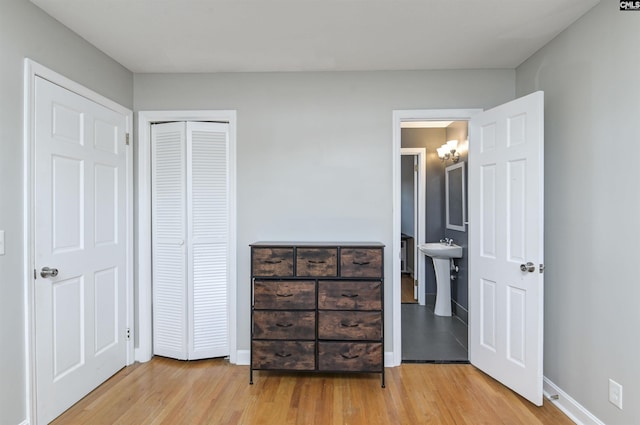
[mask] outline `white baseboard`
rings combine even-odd
[[[250,350],[237,350],[236,357],[236,364],[239,365],[250,365]]]
[[[393,352],[385,352],[384,355],[384,363],[385,367],[395,367],[400,365],[394,363],[394,357]]]
[[[547,378],[544,376],[543,383],[543,392],[545,397],[558,408],[574,422],[579,425],[606,425],[576,401]]]

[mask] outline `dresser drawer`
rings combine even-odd
[[[319,277],[333,277],[337,276],[337,248],[298,248],[296,254],[296,275],[302,277],[306,276]]]
[[[340,256],[341,273],[341,277],[359,277],[382,278],[382,249],[376,248],[342,248]]]
[[[320,281],[318,284],[318,309],[341,310],[381,310],[382,303],[381,300],[381,281]]]
[[[282,281],[256,280],[254,283],[254,308],[258,309],[305,310],[311,310],[315,309],[315,281]]]
[[[253,338],[260,339],[292,339],[313,340],[315,337],[315,311],[254,311],[253,318]]]
[[[252,276],[268,276],[289,277],[293,276],[293,248],[277,248],[261,247],[252,249]]]
[[[254,368],[259,369],[305,370],[315,370],[315,342],[311,341],[253,341],[252,348],[252,363]]]
[[[381,372],[383,368],[383,356],[382,343],[318,342],[318,369],[322,371],[352,371],[375,372]]]
[[[318,314],[318,339],[341,340],[380,340],[382,337],[382,316],[381,312],[352,311],[320,311]]]

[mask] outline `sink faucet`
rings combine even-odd
[[[453,244],[453,240],[452,238],[448,238],[444,237],[446,238],[440,240],[440,244],[441,243],[451,246]]]

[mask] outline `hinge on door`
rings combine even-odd
[[[131,339],[131,332],[130,328],[127,328],[126,331],[126,339],[129,340]]]
[[[540,264],[539,267],[539,273],[541,274],[543,273],[545,268],[544,264]]]
[[[126,145],[130,145],[130,134],[128,133],[126,133],[125,137]]]
[[[34,280],[38,279],[37,278],[37,271],[38,270],[34,269]]]

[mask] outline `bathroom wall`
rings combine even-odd
[[[637,165],[640,151],[640,12],[620,11],[618,2],[602,1],[570,27],[517,68],[516,88],[519,96],[543,89],[545,98],[545,230],[545,281],[544,376],[603,423],[614,425],[640,424],[640,320],[638,272],[635,266],[638,262],[640,233],[637,220],[640,215],[640,169]],[[608,401],[608,379],[612,379],[623,386],[623,410]],[[561,395],[560,402],[568,401]]]
[[[447,229],[445,224],[444,233],[445,237],[452,238],[455,243],[463,247],[463,257],[455,261],[459,268],[459,272],[456,280],[452,282],[452,288],[453,312],[466,323],[468,323],[468,225],[464,232],[455,230]],[[468,188],[468,123],[465,121],[457,121],[446,127],[446,140],[458,140],[458,150],[460,153],[460,158],[459,162],[465,162],[465,192]],[[467,207],[466,216],[468,219],[468,198],[467,193],[464,194]],[[447,164],[451,164],[450,160]]]
[[[425,242],[437,241],[443,238],[445,225],[444,216],[445,201],[444,182],[444,165],[437,155],[436,148],[440,147],[446,140],[446,130],[442,128],[403,128],[401,134],[401,147],[406,148],[426,148],[426,207],[425,211],[426,217]],[[431,259],[425,256],[420,256],[425,271],[427,304],[435,304],[436,287],[435,273]]]
[[[403,155],[401,158],[401,208],[402,212],[401,217],[401,233],[415,238],[415,225],[414,210],[415,206],[414,187],[414,156]]]

